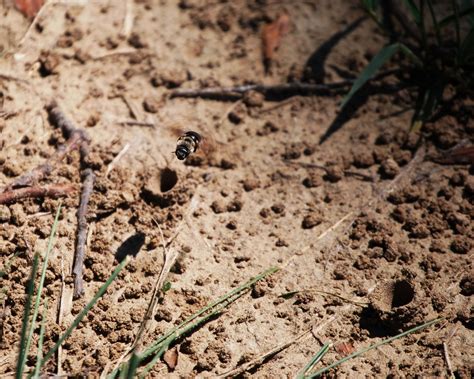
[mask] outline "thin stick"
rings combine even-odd
[[[294,96],[271,106],[264,108],[260,111],[260,114],[266,113],[285,106],[294,102],[294,101],[298,98]]]
[[[155,124],[150,122],[139,121],[131,120],[127,120],[119,122],[120,125],[129,126],[136,126],[151,127],[155,127]]]
[[[91,169],[86,169],[84,172],[84,178],[80,204],[77,214],[78,221],[78,225],[76,249],[74,266],[72,272],[74,276],[74,298],[78,298],[82,296],[84,292],[83,285],[83,265],[86,247],[87,229],[88,226],[86,216],[90,197],[92,192],[95,179],[95,175]]]
[[[66,138],[70,139],[77,135],[80,149],[81,158],[87,157],[90,139],[85,131],[75,126],[73,122],[65,115],[59,106],[56,101],[53,100],[46,108],[53,124],[54,124],[61,129]]]
[[[195,98],[193,97],[214,98],[239,98],[245,93],[252,90],[265,94],[275,93],[277,94],[290,93],[327,93],[331,91],[344,89],[354,83],[351,81],[343,81],[328,84],[294,83],[288,83],[273,85],[266,85],[258,84],[244,85],[232,87],[212,87],[200,89],[179,89],[173,90],[170,94],[170,98],[178,97]]]
[[[134,103],[124,94],[123,93],[120,97],[128,108],[131,115],[135,120],[139,120],[140,119],[140,115],[138,110]]]
[[[446,342],[443,342],[443,347],[444,355],[446,362],[448,370],[448,373],[450,378],[454,378],[454,376],[451,362],[448,350],[448,346]]]
[[[230,371],[221,374],[216,378],[223,378],[234,377],[238,376],[255,367],[261,364],[270,357],[271,357],[284,350],[305,336],[310,334],[311,330],[307,330],[286,343],[281,344],[274,347],[266,352],[234,369]]]
[[[126,143],[122,149],[113,159],[108,166],[106,171],[105,176],[107,177],[117,163],[125,154],[129,149],[130,147],[130,143]]]
[[[118,56],[122,55],[125,56],[135,54],[137,50],[135,49],[123,49],[121,50],[117,50],[100,55],[92,58],[92,60],[97,61],[103,60],[109,58]]]
[[[15,202],[21,199],[28,198],[41,198],[46,197],[57,198],[67,196],[76,190],[73,185],[65,184],[66,185],[58,184],[54,185],[38,186],[31,187],[27,187],[15,189],[0,193],[0,204],[6,204]]]

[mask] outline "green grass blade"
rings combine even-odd
[[[35,370],[35,372],[33,376],[35,378],[40,378],[40,363],[42,358],[43,348],[43,344],[44,336],[46,321],[47,313],[48,299],[46,296],[43,308],[42,319],[39,338],[38,347],[37,360]]]
[[[440,28],[436,15],[434,11],[434,6],[433,8],[432,0],[427,0],[428,6],[432,20],[434,26],[436,38],[438,46],[442,46],[442,42]]]
[[[472,0],[463,0],[462,3],[462,9],[467,9],[474,6],[474,1]],[[472,26],[470,27],[474,26],[474,15],[472,14],[470,14],[468,18],[469,24]]]
[[[138,367],[141,362],[141,357],[137,354],[134,351],[133,353],[129,363],[128,371],[127,375],[127,379],[132,379],[136,377],[136,372]]]
[[[341,109],[345,107],[346,105],[357,91],[364,85],[375,75],[382,65],[383,65],[398,51],[400,47],[398,43],[396,43],[383,47],[379,52],[362,72],[356,80],[353,85],[348,94],[346,95],[341,104]]]
[[[130,260],[129,256],[117,266],[111,275],[108,279],[100,288],[94,297],[84,308],[78,315],[75,319],[71,325],[59,339],[56,343],[45,356],[42,360],[40,367],[42,367],[55,353],[59,347],[70,335],[82,320],[84,317],[102,296],[110,285],[113,282],[120,272],[126,265]]]
[[[26,354],[28,354],[29,349],[34,331],[36,326],[36,319],[38,314],[42,291],[43,291],[45,277],[49,259],[49,256],[53,248],[57,226],[61,209],[61,205],[59,205],[52,227],[51,233],[48,242],[47,250],[45,254],[43,265],[37,291],[34,305],[33,310],[33,314],[26,343]]]
[[[365,10],[372,12],[376,12],[379,4],[378,5],[379,1],[377,0],[361,0],[362,6],[363,6]]]
[[[324,356],[328,351],[330,347],[331,343],[327,343],[322,346],[322,347],[312,358],[308,363],[301,371],[301,373],[295,378],[298,379],[304,379],[307,373],[312,370],[312,369]]]
[[[474,56],[474,28],[471,28],[470,32],[468,34],[463,41],[460,48],[459,57],[460,63],[461,65],[469,63],[469,62]]]
[[[189,317],[176,327],[172,329],[150,346],[139,356],[143,359],[155,354],[151,361],[140,374],[140,377],[145,377],[154,365],[161,357],[171,344],[175,340],[181,336],[188,333],[193,329],[201,325],[220,312],[231,303],[239,298],[248,289],[257,282],[278,271],[278,267],[273,267],[251,279],[242,285],[238,287],[204,307],[194,314]],[[117,375],[114,371],[111,375]]]
[[[440,29],[448,26],[452,23],[457,21],[455,20],[460,20],[468,15],[470,19],[472,18],[470,17],[474,15],[474,6],[470,6],[472,7],[469,7],[459,11],[457,15],[455,13],[442,19],[439,23]]]
[[[422,19],[420,10],[417,6],[413,0],[404,0],[404,2],[408,8],[414,20],[417,25],[420,25]],[[420,1],[423,2],[423,0]]]
[[[33,334],[35,329],[36,319],[38,314],[41,296],[44,284],[45,277],[50,253],[52,250],[60,213],[61,209],[61,205],[59,205],[52,227],[51,233],[49,238],[47,250],[45,254],[41,275],[33,308],[33,313],[30,325],[26,325],[25,333],[23,336],[23,329],[22,332],[20,347],[20,355],[17,367],[17,378],[21,378],[25,367],[27,355],[30,347]],[[25,306],[25,314],[27,319],[29,316],[33,291],[29,297]],[[32,277],[32,288],[28,289],[34,291],[34,277]],[[37,261],[35,265],[39,265]],[[39,257],[35,256],[36,260]]]
[[[28,283],[27,292],[27,299],[25,305],[20,338],[20,348],[16,371],[16,379],[22,379],[27,352],[26,347],[26,337],[28,329],[29,319],[34,288],[34,284],[36,275],[38,269],[39,261],[39,256],[35,254],[31,271],[30,279]]]
[[[457,2],[457,0],[452,0],[452,5],[454,12],[455,20],[454,18],[456,37],[456,45],[458,48],[459,49],[461,45],[460,32],[460,21],[459,10]]]
[[[306,377],[308,378],[314,378],[334,368],[351,359],[359,356],[369,351],[391,342],[395,340],[403,337],[409,334],[416,332],[434,324],[444,319],[444,317],[440,317],[442,318],[435,319],[413,328],[399,334],[393,337],[388,338],[372,345],[368,347],[355,352],[339,360],[334,363],[323,368]]]
[[[416,65],[421,68],[424,66],[423,62],[419,59],[417,55],[408,47],[405,45],[401,43],[399,46],[400,51],[405,55]]]
[[[247,289],[257,282],[261,280],[267,276],[272,274],[278,271],[280,269],[277,267],[273,267],[255,277],[251,279],[246,283],[238,287],[204,307],[194,314],[189,317],[180,324],[171,330],[161,337],[143,353],[143,359],[154,353],[159,345],[170,336],[183,327],[197,318],[210,310],[215,307],[219,304],[224,302],[231,297]]]

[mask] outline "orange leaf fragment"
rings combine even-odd
[[[166,364],[169,368],[170,370],[174,370],[178,362],[178,352],[176,348],[172,348],[174,349],[168,350],[166,351],[163,356],[163,359]]]
[[[44,0],[14,0],[15,6],[16,8],[28,18],[30,19],[34,18],[41,8],[43,6]]]
[[[282,37],[287,34],[290,28],[290,19],[289,15],[285,12],[280,15],[276,20],[271,23],[264,26],[262,32],[263,55],[265,68],[268,70],[272,60],[273,60],[275,51],[277,50],[281,42]]]
[[[335,350],[340,354],[344,356],[346,356],[350,354],[354,351],[354,348],[352,344],[348,342],[344,342],[340,343],[335,346]]]

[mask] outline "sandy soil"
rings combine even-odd
[[[89,230],[84,276],[86,293],[80,300],[72,300],[72,274],[79,193],[64,199],[57,240],[47,272],[45,294],[50,299],[45,344],[49,348],[115,268],[117,254],[134,253],[136,257],[64,345],[59,368],[53,359],[48,365],[48,372],[96,375],[114,364],[130,345],[144,315],[163,262],[162,241],[174,238],[168,248],[179,256],[168,278],[172,286],[159,306],[144,343],[150,342],[188,315],[253,276],[275,265],[283,268],[208,323],[178,342],[178,363],[173,373],[162,361],[155,366],[153,376],[217,376],[307,331],[297,342],[244,375],[259,377],[294,376],[326,341],[335,346],[323,360],[326,365],[353,351],[439,316],[447,317],[443,323],[346,362],[334,372],[338,377],[449,377],[443,342],[447,345],[455,377],[470,378],[473,366],[473,166],[441,164],[432,157],[466,139],[474,139],[473,99],[456,102],[453,114],[446,114],[424,128],[421,148],[416,135],[407,133],[412,111],[401,112],[412,104],[412,93],[379,90],[334,133],[320,144],[328,129],[342,125],[337,109],[342,96],[295,96],[285,103],[253,94],[236,101],[168,98],[170,89],[251,83],[276,84],[298,79],[329,83],[354,77],[384,42],[354,1],[197,1],[137,0],[130,3],[133,16],[132,31],[125,30],[126,2],[104,0],[74,5],[55,4],[46,6],[27,34],[29,22],[6,2],[0,10],[0,186],[9,185],[15,178],[44,162],[65,139],[49,121],[44,105],[54,98],[76,125],[85,129],[91,138],[90,163],[97,176],[88,214]],[[4,291],[0,360],[0,373],[10,376],[15,367],[25,294],[33,252],[44,252],[59,200],[31,199],[0,206],[0,266],[17,254],[1,283]],[[276,18],[284,8],[290,14],[291,29],[283,41],[268,74],[262,65],[260,30],[264,24]],[[184,163],[174,158],[177,128],[202,132],[210,146]],[[73,151],[42,183],[68,183],[80,188],[79,154]],[[154,127],[123,124],[131,120],[151,123]],[[290,298],[280,296],[291,291],[300,291]],[[125,154],[109,167],[125,146]],[[27,363],[35,365],[34,349]]]

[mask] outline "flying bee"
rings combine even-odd
[[[234,161],[239,160],[229,150],[229,145],[216,139],[215,133],[205,126],[199,125],[199,132],[193,131],[187,131],[183,130],[180,124],[173,124],[167,127],[173,136],[178,137],[176,148],[174,153],[179,160],[185,160],[185,164],[191,166],[210,166],[228,168],[235,165]]]
[[[178,138],[175,152],[176,156],[179,160],[183,160],[187,158],[191,154],[197,151],[199,147],[202,140],[202,136],[198,133],[193,131],[187,131],[182,135]]]

